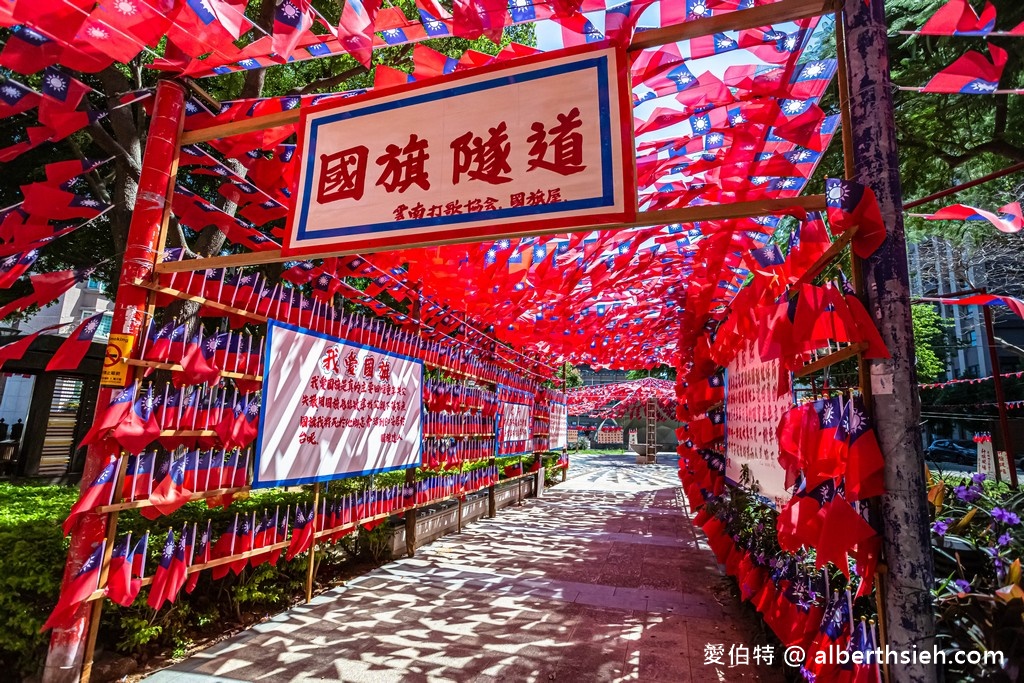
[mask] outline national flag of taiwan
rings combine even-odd
[[[997,90],[1008,59],[1008,51],[988,42],[989,52],[992,58],[991,63],[981,52],[969,51],[937,74],[922,88],[922,92],[972,94],[989,94]]]
[[[5,259],[0,265],[0,289],[6,289],[13,285],[36,261],[39,255],[38,250],[33,249],[28,251],[14,254]]]
[[[162,399],[154,393],[151,383],[144,393],[140,393],[131,405],[131,409],[124,420],[113,430],[113,438],[125,448],[129,453],[141,453],[154,441],[158,438],[161,428],[158,422],[156,412]]]
[[[102,324],[104,313],[99,313],[84,320],[69,336],[55,353],[46,367],[46,371],[69,370],[77,370],[80,365]]]
[[[133,560],[137,548],[131,544],[131,532],[120,540],[114,547],[110,561],[107,582],[107,596],[115,603],[125,607],[129,606],[133,603],[141,588],[141,579],[132,577]]]
[[[39,632],[44,632],[50,628],[67,626],[71,623],[78,608],[98,587],[100,571],[102,567],[105,543],[100,543],[86,560],[73,579],[63,587],[57,605]]]
[[[6,43],[0,53],[0,65],[22,74],[33,74],[58,62],[62,49],[61,42],[49,38],[25,25],[17,25],[12,27],[7,35]]]
[[[859,229],[851,244],[855,253],[862,258],[866,258],[875,252],[886,239],[886,228],[874,193],[870,188],[855,182],[830,177],[826,182],[826,193],[827,215],[834,234],[842,233],[856,225]]]
[[[345,5],[342,11],[338,28],[338,39],[344,49],[368,69],[371,65],[374,28],[375,17],[381,6],[381,0],[346,0]]]
[[[155,519],[161,515],[170,515],[190,500],[192,491],[185,487],[185,475],[187,460],[184,456],[175,458],[171,458],[167,473],[149,496],[152,507],[141,508],[140,512],[149,519]]]
[[[848,441],[847,446],[848,450],[845,477],[846,493],[849,500],[862,500],[881,495],[885,492],[884,477],[884,460],[873,429],[864,407],[862,397],[857,396],[850,401],[845,418],[845,424]]]
[[[996,7],[987,1],[980,18],[968,0],[950,0],[942,6],[925,22],[920,31],[922,35],[952,36],[957,35],[987,35],[994,28],[996,16]]]
[[[286,560],[290,561],[296,556],[310,549],[314,545],[315,522],[315,510],[303,511],[301,505],[296,506],[294,521],[292,525],[292,535],[286,555]]]
[[[239,534],[239,515],[236,513],[235,517],[226,531],[219,536],[211,551],[211,559],[217,559],[226,558],[232,556],[236,551],[235,549],[237,538]],[[226,576],[230,570],[230,565],[226,563],[213,567],[212,572],[212,579],[218,580]]]
[[[7,118],[36,107],[39,103],[41,97],[35,91],[9,78],[0,87],[0,116]]]
[[[311,26],[310,8],[308,0],[284,0],[276,7],[274,15],[272,48],[281,61],[286,61],[295,49],[304,34]]]
[[[816,546],[816,568],[821,569],[829,562],[833,564],[849,578],[849,566],[847,555],[857,544],[872,538],[877,534],[874,530],[842,496],[838,495],[823,507],[819,515],[822,522],[821,535]]]
[[[185,582],[187,570],[186,559],[187,531],[183,531],[178,541],[175,541],[175,535],[173,530],[169,530],[161,556],[160,562],[154,575],[147,603],[153,610],[159,610],[165,602],[174,603],[180,590]]]
[[[233,555],[237,555],[245,553],[253,549],[254,533],[254,524],[253,520],[250,516],[246,515],[241,520],[236,528],[235,535],[235,542]],[[249,558],[243,558],[234,561],[229,564],[230,569],[237,575],[240,575],[249,562]]]
[[[214,336],[204,341],[201,330],[190,339],[181,362],[182,368],[182,373],[175,373],[175,385],[188,384],[216,384],[220,377],[220,372],[214,364],[214,356],[217,345],[217,340]]]
[[[187,329],[185,324],[178,324],[176,320],[172,320],[163,325],[148,341],[148,345],[143,356],[147,360],[175,363],[180,361],[185,351],[185,340]]]
[[[207,526],[201,535],[190,565],[200,565],[208,563],[211,558],[211,521],[208,520]],[[186,592],[191,594],[197,585],[200,572],[195,570],[194,572],[189,572],[185,587]]]
[[[106,437],[109,432],[119,426],[127,417],[135,400],[137,384],[133,384],[121,391],[109,405],[102,415],[98,417],[89,431],[83,438],[81,444],[86,445],[97,443],[98,439]]]
[[[109,505],[112,499],[115,480],[117,475],[119,460],[115,460],[108,463],[86,490],[82,492],[78,500],[71,509],[68,516],[63,525],[63,532],[65,536],[70,533],[81,516],[102,505]]]
[[[31,294],[11,301],[0,309],[0,319],[5,318],[13,312],[34,305],[42,307],[50,303],[69,290],[74,286],[86,280],[92,271],[74,270],[65,270],[29,276],[34,290]]]

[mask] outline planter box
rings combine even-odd
[[[458,506],[454,500],[435,508],[422,508],[418,511],[416,523],[416,542],[415,547],[419,547],[458,530]],[[463,526],[488,514],[488,496],[486,490],[469,495],[463,505],[462,522]],[[495,488],[496,510],[516,503],[519,499],[520,482],[498,483]],[[403,557],[406,553],[406,535],[404,525],[394,529],[391,541],[391,558]],[[528,477],[521,480],[522,498],[534,497],[537,487],[537,477]]]

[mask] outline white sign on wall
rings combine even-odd
[[[759,487],[759,494],[772,501],[778,509],[791,497],[785,486],[786,473],[778,461],[778,448],[777,429],[782,417],[792,406],[792,399],[789,393],[778,397],[779,361],[761,361],[750,342],[727,368],[726,470],[727,479],[738,484],[745,466]]]
[[[418,84],[376,92],[303,110],[299,127],[299,178],[294,207],[287,224],[283,252],[289,255],[437,243],[522,233],[526,224],[530,230],[627,222],[635,216],[636,205],[632,150],[632,113],[626,55],[621,48],[590,46],[526,58]]]
[[[268,325],[265,352],[266,363],[253,487],[283,486],[323,481],[419,466],[422,458],[422,361],[281,323],[272,320]]]
[[[512,403],[503,403],[500,426],[501,442],[515,442],[532,440],[532,406],[526,404]]]
[[[567,408],[565,403],[552,403],[550,411],[549,434],[549,446],[552,450],[567,447],[568,443],[568,417]]]

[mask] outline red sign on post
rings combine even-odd
[[[494,237],[552,228],[567,228],[627,222],[635,217],[636,206],[632,145],[632,123],[627,59],[622,49],[588,47],[537,56],[424,83],[362,96],[302,112],[300,127],[300,174],[294,205],[285,234],[284,255],[324,254],[357,248],[362,250]]]

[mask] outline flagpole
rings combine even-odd
[[[315,559],[316,537],[318,514],[318,507],[320,496],[320,482],[315,482],[313,489],[313,498],[312,517],[308,523],[313,524],[313,531],[311,544],[309,549],[309,553],[306,582],[306,604],[311,603],[315,568]]]

